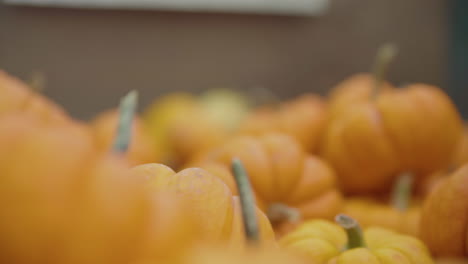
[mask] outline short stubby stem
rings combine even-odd
[[[391,196],[391,205],[396,209],[402,211],[406,211],[409,206],[412,191],[413,175],[410,173],[406,172],[401,174],[399,178],[397,180],[393,188]]]
[[[347,235],[348,242],[345,248],[345,250],[347,250],[355,248],[366,247],[366,243],[365,243],[363,235],[362,230],[358,222],[354,219],[348,216],[343,214],[340,214],[335,217],[335,221],[344,229]]]
[[[292,223],[296,223],[300,221],[301,217],[301,213],[300,212],[297,208],[291,207],[283,203],[274,203],[270,204],[266,212],[267,216],[272,223],[281,223],[285,221]]]

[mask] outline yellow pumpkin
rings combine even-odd
[[[337,215],[337,221],[340,225],[335,224],[324,220],[312,220],[305,223],[292,232],[281,239],[280,244],[285,248],[314,264],[378,264],[382,263],[395,264],[405,263],[424,264],[432,264],[433,262],[429,252],[424,244],[414,237],[399,234],[392,231],[376,227],[366,229],[364,234],[355,220],[344,215]]]

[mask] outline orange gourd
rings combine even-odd
[[[346,214],[355,219],[365,228],[375,226],[377,226],[396,231],[400,233],[414,236],[418,236],[419,232],[420,211],[420,205],[417,200],[411,201],[411,193],[412,177],[407,174],[400,177],[393,190],[390,203],[383,203],[370,198],[354,197],[346,199],[343,211]]]
[[[468,183],[468,165],[465,165],[443,180],[429,196],[424,203],[421,218],[421,237],[435,256],[442,257],[464,257],[468,256],[468,251],[466,245],[468,218],[468,192],[466,187]]]
[[[198,237],[196,223],[180,201],[171,194],[160,193],[154,194],[147,192],[144,183],[130,176],[126,162],[117,155],[113,154],[102,156],[96,148],[89,127],[72,121],[55,123],[47,123],[23,112],[16,112],[0,115],[0,175],[0,198],[1,202],[0,237],[0,263],[55,263],[59,264],[98,263],[135,263],[141,260],[157,261],[178,254]]]
[[[232,158],[239,158],[244,164],[249,176],[260,207],[266,212],[278,231],[282,230],[283,226],[296,222],[300,218],[306,219],[318,217],[331,218],[341,209],[342,197],[336,186],[336,178],[333,170],[326,162],[315,156],[308,155],[292,137],[283,134],[271,133],[257,137],[249,136],[240,136],[227,142],[222,146],[200,157],[193,163],[209,170],[221,170],[213,167],[212,163],[221,164],[228,167]],[[217,173],[229,186],[233,180],[225,180],[231,177],[226,173]]]
[[[234,196],[226,184],[217,177],[202,169],[198,168],[191,168],[185,169],[177,173],[170,168],[162,164],[153,164],[140,165],[133,168],[132,173],[134,177],[139,178],[146,179],[149,189],[155,192],[166,191],[174,191],[187,202],[190,204],[191,210],[200,224],[200,230],[204,243],[227,243],[234,248],[240,248],[245,247],[246,241],[245,230],[242,221],[241,204],[238,196]],[[254,208],[258,221],[260,241],[266,244],[273,243],[274,239],[274,235],[270,224],[267,218],[258,208]]]
[[[448,96],[439,88],[424,84],[414,84],[398,89],[394,89],[382,87],[382,77],[374,79],[373,86],[360,87],[340,85],[340,90],[331,98],[330,107],[333,115],[327,129],[322,149],[322,153],[325,158],[337,171],[341,186],[348,193],[378,192],[387,189],[398,174],[404,172],[410,172],[416,175],[425,175],[444,168],[450,163],[462,133],[461,119],[455,107]],[[382,53],[384,62],[391,57],[392,49],[387,47]],[[354,97],[352,95],[358,89],[363,90]]]
[[[318,96],[311,94],[304,94],[297,98],[280,104],[275,107],[260,108],[249,115],[240,128],[240,133],[254,135],[261,135],[266,133],[275,132],[284,133],[293,137],[309,152],[317,152],[319,142],[327,121],[326,105],[323,99]]]
[[[220,264],[218,263],[227,264],[237,264],[239,263],[248,264],[311,264],[310,263],[284,251],[276,249],[258,250],[256,247],[242,252],[230,250],[224,247],[206,247],[196,247],[185,256],[184,261],[180,262],[171,262],[167,264]]]
[[[286,249],[302,257],[310,263],[319,264],[378,264],[382,263],[391,264],[398,264],[402,263],[415,264],[432,264],[433,262],[429,252],[424,244],[414,237],[400,234],[383,228],[375,227],[366,229],[363,234],[357,221],[343,214],[336,216],[336,220],[339,225],[323,220],[312,220],[305,223],[295,230],[281,239],[280,244]]]

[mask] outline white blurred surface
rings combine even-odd
[[[187,11],[205,11],[224,12],[247,13],[286,14],[284,15],[318,15],[324,13],[328,6],[329,0],[4,0],[5,3],[25,5],[48,6],[85,8],[142,9],[180,10]]]

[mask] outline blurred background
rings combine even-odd
[[[325,95],[331,87],[351,74],[369,70],[377,49],[382,43],[390,41],[398,44],[400,51],[389,72],[388,79],[398,85],[413,82],[424,82],[442,87],[454,98],[464,115],[468,117],[468,106],[464,103],[468,97],[468,15],[468,0],[329,0],[327,9],[319,15],[251,14],[220,12],[186,12],[180,11],[35,7],[0,3],[0,68],[27,81],[34,72],[41,72],[46,76],[45,94],[59,102],[75,117],[86,119],[104,109],[115,106],[121,96],[131,89],[137,89],[141,96],[141,107],[145,106],[156,96],[176,90],[200,92],[206,89],[223,87],[246,90],[264,86],[281,97],[288,98],[304,92],[315,92]]]

